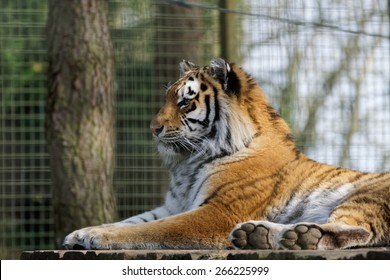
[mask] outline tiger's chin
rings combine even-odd
[[[171,168],[176,166],[184,161],[189,159],[193,157],[195,158],[200,155],[204,153],[204,151],[191,150],[187,147],[185,147],[176,143],[165,143],[161,141],[158,141],[157,145],[157,149],[160,156],[160,157],[168,168]]]
[[[157,144],[157,149],[160,156],[165,162],[178,161],[182,160],[189,152],[182,148],[170,143],[165,143],[161,141],[160,140]]]
[[[164,157],[165,156],[180,156],[181,154],[181,152],[172,145],[166,144],[162,142],[158,142],[157,147],[158,153],[159,151],[160,156]]]

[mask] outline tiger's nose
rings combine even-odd
[[[164,127],[164,126],[152,121],[150,125],[150,127],[151,131],[154,136],[158,136],[163,131]]]

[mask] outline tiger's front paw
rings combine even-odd
[[[63,246],[67,249],[81,250],[86,249],[84,250],[93,249],[100,250],[109,249],[113,249],[113,244],[111,244],[112,237],[110,239],[110,233],[108,229],[103,227],[87,227],[89,228],[84,228],[73,232],[66,236],[63,242]]]

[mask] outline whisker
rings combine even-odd
[[[191,155],[199,153],[203,153],[203,146],[202,144],[206,138],[201,136],[193,136],[190,138],[186,137],[182,131],[177,131],[166,134],[163,140],[164,143],[175,147],[175,149],[181,150],[185,150],[191,153]]]

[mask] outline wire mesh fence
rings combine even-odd
[[[164,98],[163,85],[178,77],[178,61],[188,59],[199,64],[206,64],[211,58],[221,56],[221,31],[233,33],[235,53],[224,54],[229,60],[231,56],[256,78],[273,104],[290,124],[299,147],[313,158],[320,161],[368,171],[390,170],[390,22],[388,1],[286,1],[251,1],[247,0],[231,1],[200,0],[196,1],[110,0],[109,19],[115,55],[117,92],[116,97],[117,130],[116,163],[114,183],[120,217],[124,218],[151,208],[161,203],[168,178],[157,154],[149,132],[149,122]],[[0,258],[17,258],[21,250],[54,248],[50,172],[44,126],[47,85],[46,71],[47,63],[45,26],[47,17],[47,3],[40,0],[13,0],[0,3],[0,246]],[[226,13],[231,14],[229,27],[221,25],[220,17]]]

